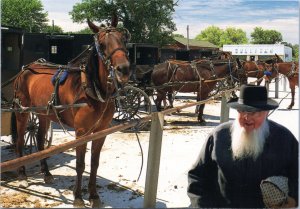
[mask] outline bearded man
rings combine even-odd
[[[238,111],[237,117],[234,121],[230,121],[219,125],[215,129],[208,137],[203,146],[196,162],[193,167],[188,173],[188,195],[190,198],[192,207],[209,208],[285,208],[296,207],[298,204],[298,142],[295,137],[288,129],[277,123],[268,119],[267,118],[269,111],[277,108],[279,103],[267,97],[267,89],[261,86],[243,85],[240,90],[240,97],[228,102],[228,106]],[[260,186],[263,180],[270,177],[283,177],[288,179],[286,199],[278,205],[266,205]]]

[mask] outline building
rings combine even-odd
[[[209,57],[215,54],[219,51],[219,48],[215,45],[207,41],[200,41],[193,39],[189,39],[181,37],[175,37],[175,43],[164,46],[161,49],[161,57],[160,61],[163,62],[169,59],[173,59],[180,60],[189,61],[205,57]]]
[[[292,61],[292,49],[289,47],[282,44],[250,44],[248,45],[224,45],[223,47],[223,51],[227,51],[231,52],[233,56],[236,56],[244,60],[253,60],[255,61],[259,59],[260,60],[266,60],[273,57],[276,54],[282,58],[283,60],[287,62]]]
[[[91,44],[93,44],[93,34],[60,34],[38,33],[25,33],[23,29],[11,27],[1,26],[1,83],[6,81],[15,75],[21,70],[22,66],[30,63],[40,58],[44,58],[48,61],[59,64],[65,64],[73,58],[79,54],[87,47]]]

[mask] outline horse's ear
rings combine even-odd
[[[111,23],[112,28],[113,27],[117,27],[118,21],[118,17],[116,13],[117,12],[113,12]]]
[[[87,22],[89,27],[94,33],[98,33],[99,32],[99,28],[93,23],[88,19],[87,18]]]

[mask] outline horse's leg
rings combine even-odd
[[[203,117],[203,109],[204,111],[205,104],[200,104],[202,105],[199,105],[197,109],[198,113],[198,118],[197,118],[199,123],[202,125],[204,125],[206,122]],[[200,92],[197,92],[197,101],[198,101],[202,100],[200,99],[201,97]]]
[[[100,139],[99,139],[92,142],[91,155],[91,166],[90,177],[88,186],[90,197],[89,195],[89,200],[92,208],[99,208],[101,205],[101,201],[97,192],[96,185],[96,180],[97,172],[99,164],[100,156],[100,152],[104,143],[105,139],[105,137]]]
[[[174,103],[172,92],[168,92],[167,95],[169,103],[169,107],[173,108],[174,106],[173,105],[173,101]]]
[[[289,80],[290,84],[291,94],[292,97],[290,105],[286,108],[288,109],[292,109],[293,105],[294,107],[294,103],[295,89],[295,84],[294,86],[291,80]]]
[[[21,113],[23,114],[17,113],[16,116],[17,133],[17,137],[15,150],[17,157],[22,157],[24,153],[23,152],[24,146],[25,140],[24,142],[24,137],[27,126],[27,124],[29,113]],[[19,182],[19,187],[24,187],[22,188],[28,187],[27,177],[26,174],[25,170],[25,166],[22,166],[17,169],[17,170]]]
[[[50,121],[44,117],[40,116],[39,119],[39,124],[37,136],[37,141],[38,151],[40,151],[44,150],[44,146],[46,134],[48,130],[50,123]],[[45,183],[52,183],[54,179],[52,175],[49,171],[46,159],[43,159],[40,161],[41,165],[41,172],[44,173],[44,179]]]
[[[263,79],[257,78],[258,79],[257,84],[257,86],[261,86],[260,85]]]
[[[198,112],[198,120],[200,124],[205,125],[206,121],[204,120],[203,115],[205,104],[201,104],[199,107]]]
[[[164,98],[165,100],[165,95],[166,93],[165,92],[157,91],[157,97],[155,102],[157,110],[160,111],[162,110],[161,103],[163,100]]]
[[[76,173],[77,173],[76,177],[76,181],[73,193],[74,195],[74,201],[73,205],[76,207],[84,207],[84,202],[82,198],[82,194],[81,190],[82,184],[82,177],[85,167],[85,156],[87,143],[83,145],[79,146],[76,147]],[[82,136],[85,132],[86,131],[76,131],[76,137]]]

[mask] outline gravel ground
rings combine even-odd
[[[184,109],[180,112],[165,116],[165,122],[162,147],[156,207],[162,208],[178,207],[182,208],[190,206],[189,200],[186,194],[187,182],[187,172],[195,160],[208,133],[219,123],[220,107],[220,101],[213,101],[206,105],[204,112],[207,122],[206,126],[200,126],[197,122],[193,107]],[[138,135],[143,150],[144,162],[141,178],[137,181],[142,161],[142,156],[135,133],[129,132],[117,132],[108,136],[101,154],[97,180],[98,193],[105,208],[143,208],[143,197],[147,164],[149,131],[140,131]],[[29,185],[26,189],[18,188],[15,171],[2,173],[0,190],[2,207],[9,208],[24,207],[28,208],[39,207],[68,208],[73,207],[72,203],[73,199],[72,190],[75,183],[75,153],[72,149],[63,153],[50,157],[47,162],[55,179],[54,183],[50,185],[43,184],[43,176],[39,171],[40,167],[38,162],[27,166],[27,174],[29,178]],[[269,118],[282,124],[289,128],[299,140],[298,120],[299,116],[298,88],[296,94],[296,100],[294,108],[289,111],[285,109],[289,104],[291,95],[281,90],[284,88],[280,86],[279,98],[275,100],[281,103],[279,109],[271,114]],[[86,167],[83,180],[83,195],[87,209],[89,206],[87,188],[90,164],[90,144],[89,142],[86,159]],[[10,149],[8,143],[11,137],[1,137],[1,162],[14,158],[14,151]],[[54,129],[54,135],[53,146],[72,140],[72,136],[63,133],[62,129]],[[176,99],[176,106],[193,100],[194,94],[181,94],[191,99],[185,100]],[[274,86],[270,85],[270,97],[274,98]],[[230,119],[234,118],[236,111],[230,110]]]

